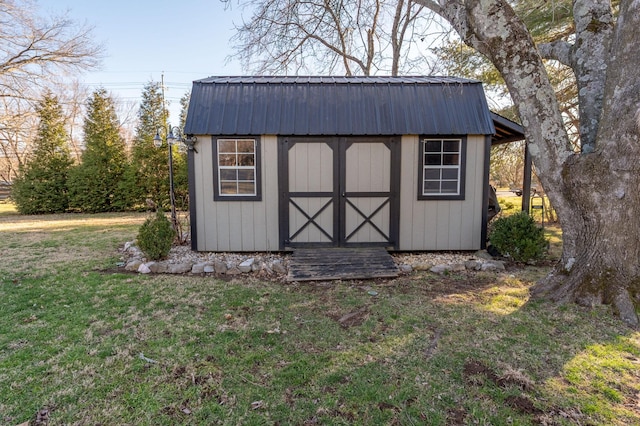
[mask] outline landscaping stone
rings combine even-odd
[[[174,274],[183,274],[191,271],[192,269],[192,264],[187,262],[182,263],[172,264],[167,264],[167,273]]]
[[[478,251],[474,253],[474,257],[476,257],[480,259],[488,260],[492,260],[494,259],[492,255],[490,254],[485,250],[478,250]]]
[[[490,260],[492,261],[485,262],[482,264],[481,269],[483,271],[502,271],[506,270],[504,262],[496,260]]]
[[[451,271],[451,265],[443,264],[438,264],[440,265],[436,265],[431,268],[430,267],[430,272],[434,273],[441,274]]]
[[[480,270],[482,265],[482,262],[478,260],[469,260],[465,262],[465,265],[466,269],[473,270]]]
[[[200,262],[202,263],[197,263],[193,265],[191,269],[191,273],[196,274],[201,274],[205,272],[205,268],[206,264],[205,262]]]
[[[466,267],[464,263],[455,263],[449,266],[451,266],[451,271],[454,272],[461,272],[466,271],[467,268]]]
[[[503,261],[497,260],[493,260],[489,262],[493,264],[494,264],[498,270],[503,271],[507,270],[506,269],[505,262]]]
[[[426,271],[430,270],[435,266],[431,263],[419,263],[412,265],[412,268],[417,271]]]
[[[133,272],[138,271],[138,269],[143,262],[141,260],[137,259],[132,259],[126,263],[125,270],[128,271]]]
[[[152,273],[167,273],[168,269],[165,263],[163,262],[148,262],[147,265]]]
[[[123,249],[124,252],[129,253],[131,257],[142,258],[144,255],[140,249],[136,246],[134,241],[128,241],[130,242],[125,242]]]
[[[276,273],[282,275],[287,274],[288,272],[286,266],[279,260],[275,260],[271,265],[271,269]]]
[[[496,266],[494,264],[488,263],[483,263],[481,267],[481,271],[493,271],[497,270]]]
[[[145,264],[143,263],[141,264],[140,264],[138,268],[138,272],[143,274],[147,274],[151,273],[151,269]]]
[[[255,258],[251,258],[242,262],[238,265],[238,269],[243,273],[247,273],[252,271],[252,267],[255,262]]]
[[[274,273],[274,272],[269,264],[265,262],[263,262],[261,266],[261,270],[259,272],[260,274],[265,275],[273,275]]]
[[[411,265],[407,264],[401,264],[399,267],[400,272],[405,273],[410,273],[413,271],[413,267]]]
[[[233,268],[229,268],[226,272],[227,275],[239,275],[243,273],[236,267],[231,267]]]
[[[173,246],[167,259],[160,262],[145,262],[145,256],[136,246],[134,241],[124,243],[122,250],[122,262],[126,271],[136,271],[140,273],[201,274],[211,274],[239,276],[245,274],[253,274],[257,276],[280,277],[286,276],[288,272],[288,253],[265,253],[258,255],[249,256],[238,253],[193,252],[188,246]],[[471,272],[479,271],[500,272],[505,270],[505,262],[496,259],[484,250],[473,252],[456,252],[392,253],[393,258],[401,273],[408,274],[414,271],[428,271],[438,274],[443,274],[449,272]]]
[[[225,262],[219,261],[216,260],[214,263],[214,268],[216,273],[221,274],[226,274],[228,268]]]

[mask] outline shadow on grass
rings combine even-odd
[[[53,423],[102,424],[431,424],[632,424],[640,422],[638,410],[640,346],[638,333],[623,326],[608,310],[561,306],[529,301],[528,288],[546,269],[512,267],[500,274],[474,272],[441,276],[419,272],[393,280],[302,283],[275,283],[252,278],[224,281],[208,276],[148,276],[98,272],[63,256],[18,272],[6,265],[20,265],[21,259],[34,259],[31,251],[47,249],[54,253],[90,253],[103,265],[115,250],[104,242],[132,240],[138,224],[117,228],[117,215],[98,233],[89,217],[76,224],[72,214],[68,220],[60,219],[50,234],[28,225],[19,236],[6,229],[0,236],[13,247],[4,251],[0,274],[0,405],[3,423],[16,424],[44,416]]]

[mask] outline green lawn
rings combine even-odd
[[[476,424],[487,425],[580,424],[619,425],[640,424],[640,334],[625,327],[605,309],[586,310],[576,306],[560,307],[528,300],[528,287],[546,272],[545,267],[510,268],[507,273],[438,276],[420,272],[390,281],[295,284],[254,280],[225,280],[196,276],[147,276],[117,272],[118,246],[133,238],[146,216],[137,214],[19,216],[5,212],[0,203],[0,424],[104,424],[173,425],[177,424],[282,425],[423,425]],[[368,285],[378,294],[371,297]]]

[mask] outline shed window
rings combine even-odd
[[[214,162],[215,166],[214,183],[214,200],[260,200],[259,161],[259,142],[257,138],[236,139],[218,138],[214,144]]]
[[[466,140],[462,138],[422,138],[420,146],[419,190],[418,199],[464,199],[464,177]]]

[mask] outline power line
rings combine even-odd
[[[91,86],[101,86],[107,88],[130,89],[134,88],[143,87],[150,82],[121,82],[101,83],[97,82],[95,83],[83,83],[84,85]],[[165,87],[182,88],[190,88],[192,85],[192,83],[188,83],[168,82],[170,83],[165,83]]]

